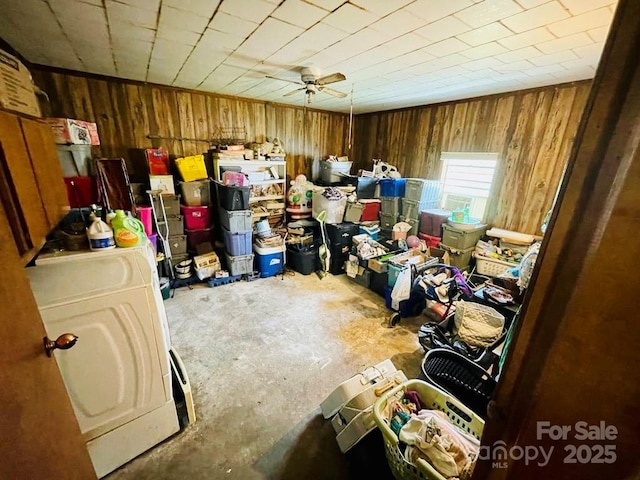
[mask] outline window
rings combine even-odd
[[[452,210],[469,207],[469,215],[476,218],[483,219],[492,184],[494,173],[498,159],[498,153],[471,153],[443,152],[440,157],[443,162],[442,171],[442,193],[441,208]]]

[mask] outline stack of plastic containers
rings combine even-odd
[[[402,198],[405,194],[406,179],[402,178],[396,179],[387,178],[380,180],[381,214],[380,212],[380,229],[390,231],[398,220],[401,212]]]
[[[254,256],[252,252],[252,215],[249,205],[250,186],[242,186],[225,185],[219,182],[215,182],[220,221],[225,249],[227,268],[231,276],[251,274],[253,270]]]
[[[181,213],[184,218],[185,232],[187,239],[187,245],[190,252],[197,253],[197,245],[212,241],[212,228],[210,206],[210,181],[206,179],[179,183],[182,193],[182,200]]]
[[[402,203],[402,213],[401,220],[411,225],[410,235],[417,235],[419,225],[420,213],[425,210],[437,208],[439,202],[441,190],[441,184],[439,180],[429,180],[414,178],[410,178],[406,180],[405,194]]]

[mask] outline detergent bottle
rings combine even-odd
[[[127,216],[123,210],[116,210],[115,215],[111,223],[114,230],[114,234],[115,242],[118,247],[134,247],[144,244],[147,238],[145,233],[143,224],[138,219]]]
[[[87,228],[87,235],[89,242],[90,249],[93,251],[109,250],[115,248],[116,246],[114,238],[113,230],[94,213],[89,216],[93,223]]]

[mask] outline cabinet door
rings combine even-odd
[[[46,215],[49,229],[53,229],[69,210],[69,204],[60,163],[57,153],[53,133],[48,125],[32,120],[20,118],[20,121],[31,163]]]
[[[4,112],[0,112],[0,147],[2,151],[0,158],[2,164],[4,185],[1,186],[8,189],[2,196],[2,203],[11,207],[11,212],[8,214],[14,238],[21,256],[30,250],[43,244],[46,236],[50,230],[35,176],[20,125],[18,117]]]
[[[158,321],[151,311],[145,287],[142,287],[60,306],[40,310],[48,337],[55,338],[63,332],[73,332],[81,339],[71,350],[54,353],[83,435],[88,441],[165,404],[171,397],[167,397],[163,376],[163,365],[167,363],[166,351],[159,350],[153,328]]]

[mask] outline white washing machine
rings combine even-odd
[[[56,339],[59,335],[69,332],[79,337],[77,344],[68,350],[54,353],[97,474],[102,477],[173,434],[179,430],[178,417],[172,391],[169,329],[160,289],[153,249],[149,246],[98,252],[70,252],[42,255],[36,261],[36,266],[27,269],[35,297],[49,338]]]

